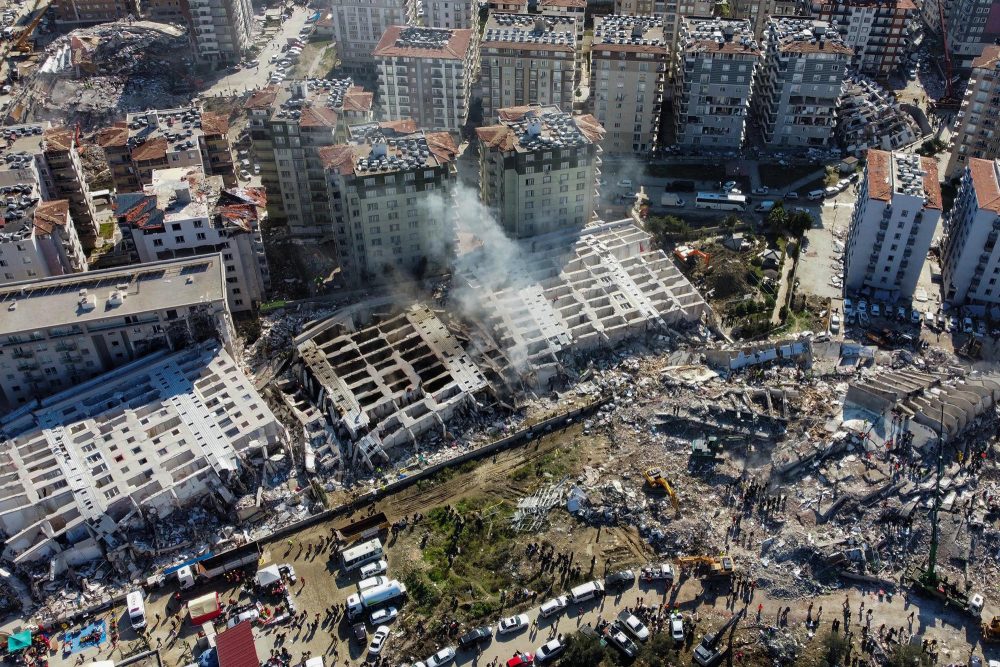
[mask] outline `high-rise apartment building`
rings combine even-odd
[[[797,0],[731,0],[730,5],[730,14],[727,18],[744,19],[749,21],[754,34],[758,39],[762,39],[768,23],[773,17],[795,17],[801,13],[801,3]]]
[[[372,54],[387,29],[395,25],[415,25],[417,21],[417,0],[339,0],[332,5],[333,40],[336,44],[342,67],[349,72],[369,74],[374,73],[375,63]]]
[[[675,141],[680,145],[705,149],[739,149],[743,143],[753,84],[761,53],[748,21],[699,18],[684,18],[682,24],[675,60],[674,89]]]
[[[249,51],[252,45],[253,11],[251,0],[188,0],[191,19],[191,35],[196,58],[202,62],[215,63],[238,63]]]
[[[136,3],[126,0],[56,0],[53,4],[55,20],[57,24],[69,26],[74,25],[84,25],[111,22],[133,15],[138,16]]]
[[[973,67],[973,62],[983,54],[985,48],[995,45],[1000,37],[1000,4],[989,0],[928,0],[935,5],[939,2],[944,2],[947,42],[954,66],[963,70]]]
[[[530,237],[572,227],[581,227],[590,221],[593,213],[601,161],[601,142],[604,131],[597,119],[591,115],[571,115],[552,105],[505,108],[498,111],[498,124],[476,129],[480,144],[480,195],[482,203],[490,208],[508,236],[516,238]]]
[[[879,298],[908,300],[912,298],[942,209],[942,200],[936,160],[911,154],[895,153],[872,149],[868,151],[866,167],[852,215],[845,253],[844,286],[849,293],[867,289]]]
[[[712,0],[615,0],[614,7],[614,15],[649,16],[654,16],[662,18],[665,38],[672,53],[676,46],[680,30],[681,17],[711,17],[716,3]]]
[[[474,31],[469,29],[453,29],[406,26],[390,26],[373,52],[379,72],[379,93],[382,117],[388,119],[412,118],[421,128],[458,132],[464,127],[468,114],[473,76],[477,67],[478,51],[474,43]]]
[[[457,29],[472,29],[477,28],[479,3],[472,0],[424,0],[422,4],[423,12],[423,25],[430,27]]]
[[[532,104],[553,105],[566,109],[573,109],[575,76],[577,59],[577,39],[576,20],[568,17],[544,17],[536,15],[492,13],[487,21],[482,39],[480,60],[484,118],[494,118],[497,109]]]
[[[415,128],[411,121],[393,123],[372,123],[351,127],[351,142],[321,149],[319,153],[327,172],[328,202],[333,218],[342,273],[346,282],[352,285],[390,282],[396,279],[436,274],[447,269],[453,256],[455,214],[452,189],[457,178],[456,164],[457,146],[448,132],[426,132]]]
[[[47,198],[67,200],[73,223],[84,247],[89,248],[95,244],[98,233],[94,203],[85,178],[82,164],[79,154],[78,138],[75,132],[66,127],[47,128],[43,134],[42,150],[44,167],[40,174],[44,189],[49,193]]]
[[[1000,304],[1000,250],[996,241],[1000,235],[1000,163],[996,160],[970,158],[965,164],[953,207],[946,221],[946,232],[941,245],[942,280],[945,301],[953,307],[972,304],[981,306]]]
[[[899,66],[909,43],[909,24],[916,15],[916,6],[912,0],[812,0],[812,14],[814,18],[831,23],[841,34],[845,43],[856,52],[851,64],[864,73],[879,77],[886,77]]]
[[[270,86],[251,96],[245,106],[249,115],[249,127],[255,155],[261,167],[261,180],[267,192],[268,216],[272,223],[285,223],[294,237],[320,237],[333,235],[333,221],[329,213],[325,170],[319,156],[319,149],[344,142],[348,136],[347,125],[373,120],[373,95],[347,79],[296,81],[277,86]]]
[[[537,13],[542,16],[561,17],[570,17],[576,20],[577,35],[578,39],[582,39],[584,35],[584,28],[587,0],[537,0]]]
[[[992,45],[984,48],[982,54],[972,62],[973,68],[955,124],[952,140],[952,151],[946,171],[946,178],[951,179],[959,177],[967,165],[967,160],[971,158],[994,159],[1000,157],[1000,111],[1000,46]]]
[[[229,125],[227,119],[221,115],[203,111],[197,106],[186,108],[148,111],[128,114],[125,121],[99,131],[97,141],[104,150],[116,191],[120,193],[141,191],[143,186],[151,182],[152,172],[157,169],[191,166],[201,167],[206,174],[222,176],[227,186],[235,186],[236,180],[233,159],[228,137]]]
[[[3,225],[0,229],[0,284],[18,281],[25,281],[86,271],[88,266],[85,254],[70,216],[69,205],[66,200],[51,200],[17,209],[14,217],[15,209],[10,206],[6,207]]]
[[[766,144],[773,147],[802,148],[827,148],[833,144],[837,108],[846,72],[853,52],[842,40],[839,33],[825,22],[793,18],[770,19],[764,38],[764,56],[755,81],[753,100],[754,113]]]
[[[646,154],[657,146],[663,90],[668,66],[670,49],[663,27],[662,19],[651,16],[612,15],[605,17],[595,17],[591,53],[591,86],[595,115],[605,130],[602,148],[607,154]]]
[[[266,209],[266,198],[263,188],[225,188],[221,177],[205,175],[199,167],[181,167],[154,171],[151,184],[145,187],[143,193],[127,193],[118,196],[115,203],[115,213],[126,249],[139,263],[199,255],[222,255],[230,312],[248,312],[264,301],[271,284],[260,229],[260,218]]]

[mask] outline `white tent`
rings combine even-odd
[[[276,582],[281,582],[281,575],[276,564],[258,570],[256,577],[256,581],[259,586],[268,586]]]

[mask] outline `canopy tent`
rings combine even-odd
[[[11,653],[24,650],[30,647],[32,643],[32,634],[30,630],[26,630],[10,635],[7,642],[7,651]]]
[[[256,578],[256,583],[261,586],[265,587],[281,581],[281,575],[277,566],[278,565],[271,565],[257,571]]]
[[[192,625],[198,625],[215,618],[222,613],[219,597],[217,593],[209,593],[209,594],[193,599],[188,602],[188,609]]]

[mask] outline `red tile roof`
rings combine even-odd
[[[456,158],[457,154],[457,148],[451,135],[446,132],[429,132],[424,135],[430,151],[441,163],[450,162]]]
[[[539,7],[556,7],[579,8],[586,8],[587,4],[587,0],[540,0]]]
[[[219,634],[216,640],[219,667],[260,667],[260,661],[258,657],[252,630],[252,625],[250,621],[243,621],[237,625]]]
[[[227,118],[222,115],[209,112],[202,112],[201,117],[203,134],[211,136],[214,135],[227,135],[229,128],[229,123]]]
[[[51,234],[56,227],[63,227],[68,223],[69,217],[69,202],[66,200],[52,200],[39,203],[34,211],[33,222],[36,233],[47,234]]]
[[[71,149],[74,139],[73,132],[67,127],[62,126],[50,128],[45,130],[43,137],[47,150],[67,151]]]
[[[993,160],[988,160],[976,158],[969,158],[968,165],[976,196],[978,208],[1000,213],[1000,184],[997,179],[996,165]]]
[[[402,134],[412,133],[417,131],[417,127],[416,123],[413,119],[408,118],[404,119],[401,119],[379,122],[379,127],[383,129],[390,129]]]
[[[117,147],[122,148],[127,145],[129,134],[129,130],[126,123],[121,122],[109,127],[103,128],[97,132],[97,143],[103,148]]]
[[[924,208],[931,209],[942,210],[943,206],[939,175],[937,162],[934,158],[922,157],[920,160],[922,170],[924,173],[923,179],[923,184],[925,195],[925,201]]]
[[[328,107],[313,105],[302,109],[299,121],[300,125],[304,127],[323,127],[336,128],[339,117],[337,111]]]
[[[373,93],[367,92],[360,86],[353,86],[343,97],[342,107],[345,112],[363,112],[370,111],[373,106]]]
[[[138,162],[158,160],[159,159],[165,159],[167,154],[168,142],[165,137],[155,137],[134,148],[131,153],[133,160]]]
[[[495,126],[480,127],[475,130],[480,140],[489,147],[505,152],[513,149],[516,142],[516,137],[513,131],[508,127],[504,125],[493,125]]]
[[[269,85],[254,93],[248,100],[244,106],[247,109],[270,109],[273,105],[277,97],[279,91],[277,86]]]
[[[320,148],[318,154],[327,170],[335,171],[342,175],[348,175],[354,172],[355,154],[355,148],[349,145],[341,144],[337,145]]]
[[[399,43],[400,35],[403,30],[412,26],[389,26],[383,34],[378,44],[373,51],[373,57],[404,57],[435,58],[451,60],[465,60],[468,55],[473,33],[471,29],[424,28],[424,30],[450,32],[451,34],[448,40],[441,48],[419,47],[406,46]]]
[[[870,148],[867,155],[867,186],[869,198],[887,202],[891,200],[892,191],[890,157],[890,152]]]

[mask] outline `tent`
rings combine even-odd
[[[257,571],[256,578],[256,583],[260,586],[265,587],[281,581],[281,575],[277,566],[275,565],[271,565]]]
[[[213,619],[221,615],[222,611],[219,599],[218,593],[210,593],[203,596],[193,599],[188,602],[188,607],[190,618],[192,625],[199,625],[205,622]]]
[[[20,632],[10,635],[7,642],[7,649],[8,653],[12,653],[24,650],[30,647],[32,643],[32,634],[30,630],[25,630]]]

